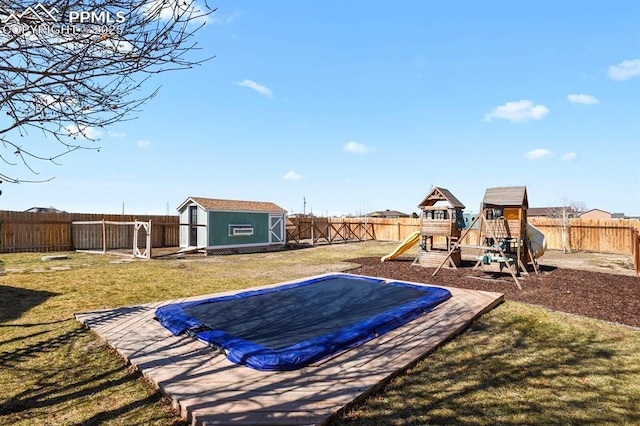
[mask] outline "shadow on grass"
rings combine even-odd
[[[93,425],[118,419],[136,418],[137,412],[146,411],[147,421],[150,414],[168,421],[164,410],[160,409],[162,398],[160,392],[151,389],[140,391],[141,374],[131,369],[122,361],[115,359],[112,351],[105,351],[104,345],[96,342],[95,337],[86,328],[82,327],[73,319],[40,325],[40,331],[23,337],[25,344],[4,349],[1,345],[14,342],[0,342],[0,369],[12,370],[11,376],[22,377],[27,384],[19,391],[7,395],[0,403],[0,423],[6,424],[28,416],[36,423],[46,424],[50,412],[82,412],[75,424],[72,417],[67,420],[67,424]],[[109,409],[105,410],[102,403],[92,401],[113,401]],[[54,353],[58,354],[52,362],[47,362],[48,357]],[[138,424],[136,419],[130,424]]]
[[[39,291],[15,287],[0,285],[0,293],[3,301],[0,305],[0,322],[5,322],[20,318],[25,312],[45,302],[50,298],[59,294],[57,293],[43,291]]]
[[[154,394],[146,397],[129,403],[120,407],[98,413],[89,418],[74,424],[78,426],[97,425],[103,424],[103,423],[118,419],[127,414],[151,405],[157,404],[162,400],[158,391]],[[187,426],[187,423],[182,421],[174,421],[171,426]],[[160,420],[157,418],[155,419],[145,419],[145,424],[150,424],[154,422],[151,420]]]
[[[640,375],[637,340],[632,337],[623,345],[618,336],[606,336],[584,328],[568,326],[530,312],[520,315],[490,315],[490,320],[482,318],[461,336],[389,383],[385,387],[334,421],[331,425],[444,424],[468,425],[559,424],[640,424],[640,394],[637,379]]]

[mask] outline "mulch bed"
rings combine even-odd
[[[549,309],[637,327],[640,327],[640,277],[558,268],[543,266],[540,274],[531,273],[528,277],[520,279],[522,290],[518,289],[509,272],[497,273],[490,273],[472,269],[473,263],[465,261],[459,269],[441,269],[436,276],[431,276],[435,269],[411,266],[413,259],[399,259],[382,263],[379,257],[368,257],[349,260],[362,266],[348,272],[356,274],[454,287],[504,293],[506,300],[518,301],[545,307]]]

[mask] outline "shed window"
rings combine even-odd
[[[229,227],[229,236],[252,236],[254,232],[253,227],[252,225],[248,224],[239,225],[237,224],[230,224]]]

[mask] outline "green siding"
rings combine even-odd
[[[255,244],[263,243],[268,245],[269,239],[268,231],[269,213],[231,212],[221,212],[209,211],[208,238],[209,246],[223,246],[232,245]],[[253,235],[249,236],[229,236],[229,224],[240,225],[252,225],[253,229]]]

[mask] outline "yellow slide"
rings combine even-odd
[[[416,244],[420,239],[420,231],[416,231],[411,234],[399,245],[389,254],[385,256],[381,257],[381,262],[384,262],[388,260],[392,260],[396,258],[404,253]]]

